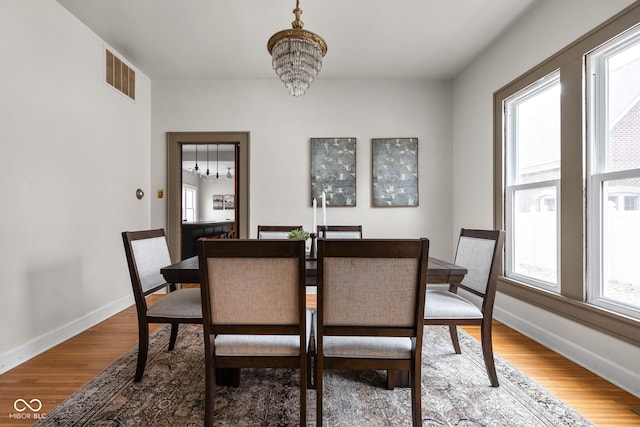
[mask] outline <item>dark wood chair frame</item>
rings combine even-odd
[[[362,225],[326,225],[322,226],[318,225],[317,228],[317,234],[318,238],[325,238],[325,231],[348,232],[359,232],[361,239],[362,237]]]
[[[199,239],[198,247],[203,307],[205,351],[205,379],[206,383],[205,402],[205,425],[209,426],[213,425],[216,390],[216,375],[228,368],[237,372],[239,368],[298,368],[300,373],[300,426],[306,425],[306,396],[308,380],[307,351],[309,343],[306,342],[306,323],[305,262],[305,248],[303,240],[262,239],[229,239],[209,240]],[[213,324],[210,304],[209,271],[207,264],[207,258],[228,258],[230,257],[269,258],[298,258],[298,282],[300,289],[298,301],[300,317],[298,324],[282,325],[230,324]],[[298,356],[215,356],[215,337],[219,334],[276,335],[300,335],[300,352]],[[240,377],[235,377],[238,382],[233,385],[238,386]]]
[[[315,350],[314,362],[315,366],[315,384],[317,396],[317,414],[318,426],[322,421],[323,373],[325,369],[408,371],[411,389],[413,426],[421,425],[421,365],[424,305],[428,263],[429,239],[422,238],[418,240],[370,239],[319,239],[318,244],[318,266],[317,327],[315,331],[317,344]],[[323,292],[324,270],[323,266],[325,257],[402,258],[414,258],[420,261],[416,281],[416,290],[417,294],[414,321],[412,327],[382,327],[343,325],[324,326],[323,322],[324,304]],[[412,337],[412,355],[410,359],[362,358],[328,357],[323,354],[323,336],[347,336]],[[371,310],[384,310],[384,307],[372,307]],[[380,284],[386,286],[391,284]]]
[[[485,293],[481,293],[474,289],[461,284],[449,284],[449,291],[456,294],[459,288],[482,298],[481,312],[484,316],[480,319],[475,318],[467,319],[463,318],[441,319],[423,319],[423,325],[448,325],[453,346],[456,354],[461,353],[457,329],[457,325],[479,325],[481,329],[481,342],[484,361],[488,376],[492,387],[498,387],[499,383],[495,367],[492,343],[492,329],[493,311],[498,278],[501,266],[501,258],[504,242],[504,230],[476,230],[462,228],[459,236],[491,240],[495,241],[494,250]]]
[[[202,324],[202,318],[193,318],[189,317],[181,318],[148,316],[147,313],[148,308],[146,298],[147,296],[160,290],[168,287],[169,292],[173,292],[178,291],[176,284],[166,282],[145,291],[143,290],[133,252],[132,245],[133,241],[151,238],[162,237],[166,238],[164,229],[149,230],[126,232],[122,232],[122,235],[128,267],[132,284],[137,313],[139,338],[138,347],[138,355],[136,371],[134,381],[138,383],[142,379],[144,372],[148,355],[149,333],[149,324],[154,323],[162,323],[171,324],[170,340],[168,350],[171,351],[174,349],[180,324]]]
[[[278,225],[258,225],[257,230],[257,238],[260,239],[260,232],[264,231],[265,232],[290,232],[303,227],[300,225],[296,226]]]

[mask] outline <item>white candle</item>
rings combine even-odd
[[[327,224],[326,205],[326,195],[324,191],[323,190],[322,197],[322,201],[323,219],[323,225],[326,226]]]
[[[317,221],[316,216],[317,216],[316,212],[317,208],[317,203],[316,198],[314,198],[312,203],[313,213],[313,223],[311,233],[316,233],[317,225]]]

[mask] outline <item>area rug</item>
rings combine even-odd
[[[161,327],[152,335],[148,363],[141,383],[133,383],[137,352],[135,347],[49,413],[37,426],[202,426],[204,417],[204,368],[202,327],[195,325],[181,326],[176,347],[172,352],[167,351],[169,327]],[[424,329],[422,406],[423,426],[554,426],[592,426],[589,421],[546,391],[498,356],[495,361],[501,387],[490,388],[481,354],[480,343],[460,330],[461,356],[453,353],[447,327],[430,326]],[[381,371],[328,371],[325,375],[323,426],[411,426],[410,390],[405,388],[385,390],[386,374]],[[247,369],[242,371],[240,388],[218,387],[215,416],[217,426],[298,426],[298,411],[299,377],[295,370]],[[308,390],[307,426],[315,426],[315,390]]]

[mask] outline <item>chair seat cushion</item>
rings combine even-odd
[[[407,359],[411,358],[412,352],[412,339],[407,337],[339,336],[329,336],[325,335],[323,338],[323,353],[325,357],[366,358],[401,359]],[[317,350],[317,312],[313,312],[313,326],[315,347]]]
[[[371,358],[394,359],[410,359],[412,352],[412,342],[411,338],[405,337],[373,337],[351,336],[323,336],[323,352],[325,357]]]
[[[251,335],[221,334],[216,336],[215,341],[215,352],[216,356],[296,356],[300,354],[300,339],[298,335]],[[307,310],[306,342],[308,347],[309,338],[311,333],[311,321],[312,315],[311,311]]]
[[[202,314],[201,293],[199,288],[190,288],[186,289],[180,289],[169,293],[151,306],[147,311],[147,316],[173,318],[185,318],[202,319]]]
[[[452,319],[482,319],[483,315],[480,309],[474,304],[461,296],[448,291],[438,290],[429,290],[426,292],[425,309],[425,319],[439,319],[443,318]]]

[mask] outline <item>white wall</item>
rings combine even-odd
[[[235,211],[232,209],[213,209],[213,196],[234,195],[234,179],[226,179],[224,176],[226,171],[221,174],[220,182],[210,181],[201,182],[199,188],[199,204],[198,208],[199,212],[199,220],[204,221],[233,221],[235,217]]]
[[[454,166],[453,231],[452,240],[462,226],[492,227],[493,223],[493,117],[492,96],[494,92],[545,59],[634,2],[630,0],[603,1],[599,0],[544,0],[534,3],[533,7],[470,66],[454,81],[453,156]],[[498,294],[496,305],[496,318],[534,338],[551,348],[578,362],[636,395],[640,395],[640,352],[638,348],[534,307]]]
[[[149,200],[150,80],[136,69],[137,100],[133,102],[104,83],[104,44],[98,37],[53,0],[3,0],[0,4],[0,113],[2,130],[0,164],[0,281],[2,288],[0,303],[0,373],[116,312],[133,302],[120,231],[149,227]],[[148,193],[142,201],[136,199],[135,192],[138,187]]]
[[[357,206],[350,208],[328,208],[329,224],[362,224],[365,237],[428,237],[431,241],[431,254],[452,259],[451,222],[452,204],[451,132],[452,92],[450,82],[432,81],[342,81],[316,80],[304,97],[293,98],[274,75],[274,79],[247,81],[226,80],[176,81],[153,80],[152,85],[152,186],[163,189],[166,184],[166,131],[250,131],[250,235],[255,237],[258,224],[301,224],[308,230],[312,224],[312,212],[310,200],[310,137],[357,137]],[[371,208],[371,137],[419,137],[419,208]],[[154,200],[152,204],[152,225],[164,227],[166,219],[165,203]]]

